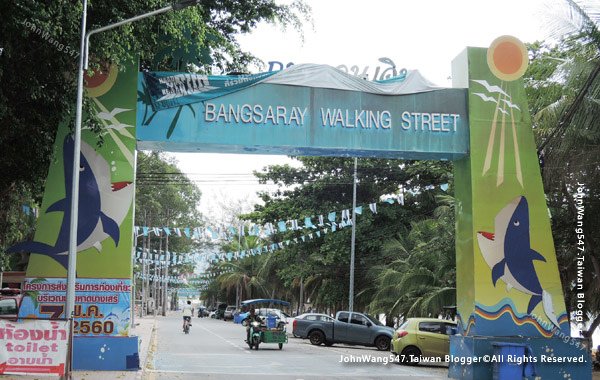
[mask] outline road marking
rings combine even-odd
[[[231,341],[217,334],[201,325],[200,326],[198,326],[207,332],[223,340],[234,347],[246,353],[246,354],[250,354],[250,352],[246,349]]]
[[[345,373],[326,375],[318,373],[309,373],[303,372],[301,376],[307,377],[330,378],[337,378],[349,376],[352,378],[369,377],[383,378],[386,377],[394,378],[405,377],[413,377],[421,379],[426,378],[438,379],[442,380],[446,378],[440,375],[426,374],[400,374],[396,373],[392,374],[380,374],[374,375],[350,373]],[[298,376],[297,374],[281,372],[270,372],[267,374],[262,373],[240,372],[241,373],[233,372],[206,372],[178,370],[152,370],[151,372],[158,374],[162,373],[169,374],[175,374],[214,375],[229,375],[233,377],[241,375],[262,376],[268,377],[275,376],[291,377]]]

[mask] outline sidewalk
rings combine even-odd
[[[108,379],[131,380],[141,380],[143,373],[147,366],[148,356],[154,335],[154,331],[156,324],[156,320],[154,316],[148,316],[143,318],[136,317],[134,326],[131,331],[131,335],[135,335],[139,336],[140,345],[139,350],[140,365],[141,369],[137,371],[74,371],[72,375],[72,380],[104,380]],[[40,376],[28,376],[6,375],[0,375],[0,380],[39,380],[56,379],[56,377]]]

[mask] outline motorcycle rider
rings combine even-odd
[[[249,315],[243,320],[246,322],[246,326],[247,336],[246,343],[250,342],[250,335],[251,323],[255,321],[261,323],[262,323],[262,319],[255,313],[255,309],[252,307],[249,311]]]
[[[185,321],[187,320],[190,327],[191,325],[191,318],[193,314],[193,307],[191,306],[191,302],[192,301],[188,300],[186,305],[184,305],[182,309],[183,313],[183,328],[185,331]]]

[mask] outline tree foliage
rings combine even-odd
[[[14,192],[21,191],[40,202],[57,127],[61,122],[73,126],[81,30],[82,2],[62,0],[48,1],[30,0],[0,1],[0,14],[4,15],[0,28],[0,148],[3,153],[3,174],[0,178],[0,205],[15,202]],[[241,1],[201,0],[200,5],[153,17],[92,36],[90,50],[91,68],[103,68],[108,63],[130,62],[139,58],[145,69],[167,70],[171,69],[186,70],[192,63],[207,73],[212,68],[221,71],[245,71],[245,67],[255,59],[250,53],[242,51],[236,39],[238,34],[250,32],[259,22],[279,23],[284,26],[298,27],[310,11],[301,1],[281,6],[273,0],[245,0]],[[113,1],[88,1],[87,30],[93,29],[161,8],[173,2],[169,0],[117,0]],[[0,214],[1,235],[14,236],[20,228],[15,222],[16,214],[4,212]],[[100,127],[90,119],[83,124],[96,130]]]
[[[552,215],[552,228],[567,306],[572,311],[576,309],[577,293],[585,294],[585,309],[592,324],[584,335],[589,336],[600,323],[600,255],[598,235],[594,233],[600,228],[600,186],[600,126],[597,121],[600,116],[600,35],[600,16],[597,4],[590,2],[578,2],[566,0],[554,19],[553,29],[561,39],[558,45],[549,47],[539,42],[528,46],[533,57],[531,66],[526,74],[530,104],[539,151],[543,163],[542,170],[545,190]],[[578,278],[578,252],[585,258],[583,278]],[[583,281],[583,291],[576,287],[578,279]],[[583,195],[579,204],[576,200],[576,195],[580,190]]]
[[[418,223],[434,217],[434,211],[439,204],[436,196],[444,194],[439,185],[452,182],[451,166],[448,162],[405,161],[374,159],[358,159],[357,205],[366,205],[373,202],[378,202],[378,214],[372,214],[366,206],[362,214],[357,216],[356,233],[355,294],[355,310],[390,311],[379,307],[370,307],[377,290],[374,286],[379,274],[372,268],[387,268],[394,265],[403,256],[401,251],[390,249],[390,241],[397,235],[406,237]],[[304,298],[309,300],[313,308],[332,311],[348,308],[351,227],[345,227],[333,233],[325,234],[318,238],[289,245],[275,252],[240,260],[258,260],[262,269],[258,274],[262,287],[258,291],[260,296],[281,297],[298,302],[301,281],[304,286]],[[326,215],[335,210],[339,221],[340,211],[352,208],[353,159],[335,158],[298,157],[303,167],[297,168],[286,165],[274,165],[259,173],[255,173],[261,182],[272,181],[279,185],[281,189],[273,194],[261,194],[264,205],[257,205],[252,213],[246,214],[245,218],[261,224],[275,221],[297,219],[302,225],[305,217],[311,217],[314,224],[318,215]],[[404,206],[379,203],[380,197],[386,194],[396,194],[404,192],[406,202]],[[286,231],[270,237],[272,242],[291,240],[309,232]],[[452,245],[445,247],[444,255],[448,250],[453,261],[454,250]],[[452,271],[446,275],[452,277]]]

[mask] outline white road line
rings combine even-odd
[[[398,378],[399,376],[406,377],[413,377],[421,379],[425,378],[444,379],[444,377],[439,375],[419,374],[400,374],[396,373],[392,374],[378,374],[374,375],[364,374],[356,374],[342,373],[333,375],[325,375],[318,373],[309,373],[303,372],[301,376],[309,377],[328,378],[333,378],[348,377],[352,378],[369,377],[374,377],[381,378],[385,377]],[[242,375],[246,376],[250,375],[254,376],[255,375],[259,376],[262,374],[245,372],[244,373],[228,372],[203,372],[195,371],[173,370],[151,370],[147,372],[158,373],[163,373],[194,374],[200,375],[204,374],[217,375],[225,375],[238,376]],[[291,377],[298,376],[297,374],[287,373],[270,372],[264,376],[278,376]]]
[[[233,342],[232,342],[225,338],[217,334],[201,325],[199,327],[206,331],[207,332],[223,340],[229,344],[237,348],[247,354],[250,354],[250,352],[246,349],[240,346]]]

